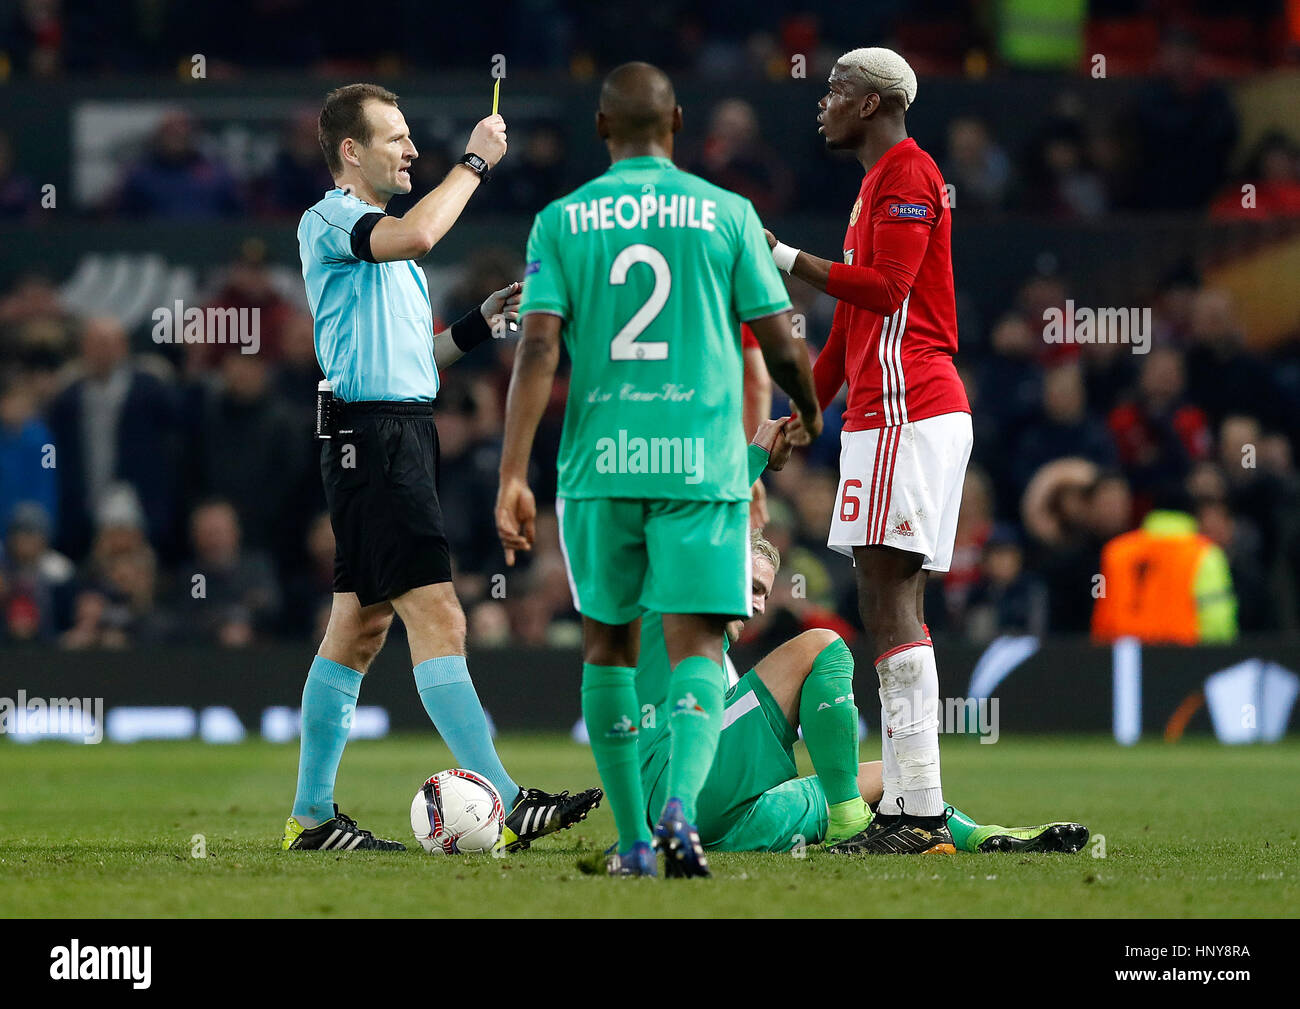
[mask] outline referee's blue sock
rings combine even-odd
[[[317,655],[311,665],[302,696],[299,772],[292,814],[309,827],[334,817],[333,792],[338,767],[349,732],[363,674],[358,671]]]
[[[429,659],[414,667],[415,682],[422,702],[440,736],[451,750],[458,764],[487,778],[498,791],[508,813],[521,790],[506,772],[494,748],[486,718],[469,674],[464,655],[449,655]]]

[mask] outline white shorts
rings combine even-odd
[[[923,555],[925,570],[946,571],[950,568],[965,473],[973,443],[971,416],[961,411],[885,428],[841,433],[840,482],[828,540],[828,547],[851,557],[853,546],[883,545]]]

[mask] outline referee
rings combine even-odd
[[[411,192],[410,166],[418,155],[394,94],[374,84],[354,84],[329,92],[319,118],[319,141],[336,186],[302,215],[297,234],[318,359],[333,394],[325,393],[320,469],[337,544],[331,617],[303,689],[300,758],[296,794],[281,846],[286,850],[403,850],[403,844],[376,838],[338,810],[332,792],[363,676],[381,648],[396,611],[407,629],[416,686],[425,708],[458,764],[492,781],[507,809],[502,844],[511,851],[584,818],[603,796],[598,788],[573,796],[519,788],[497,757],[465,660],[465,618],[452,585],[451,561],[437,492],[439,448],[433,413],[440,370],[491,336],[490,318],[514,319],[522,287],[517,283],[494,293],[477,309],[435,335],[425,275],[416,263],[446,234],[507,149],[505,120],[494,114],[475,125],[461,160],[441,183],[399,219],[383,211],[392,196]]]

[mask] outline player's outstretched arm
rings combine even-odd
[[[527,482],[527,469],[537,429],[549,399],[559,361],[562,321],[558,316],[531,311],[524,317],[522,339],[516,351],[507,401],[504,438],[500,467],[500,483],[495,512],[497,527],[508,565],[513,566],[516,550],[530,550],[535,536],[536,504]]]
[[[517,321],[522,288],[521,282],[514,282],[490,295],[477,310],[478,320],[473,312],[434,336],[434,350],[435,364],[440,371],[456,361],[475,346],[496,334],[498,327]]]
[[[822,431],[822,420],[807,353],[800,342],[792,337],[790,325],[790,313],[786,311],[758,319],[750,320],[749,324],[759,342],[765,361],[773,379],[791,398],[798,424],[793,425],[788,436],[792,444],[799,447],[809,445]]]
[[[771,231],[764,229],[764,235],[778,265],[783,271],[804,281],[820,291],[825,292],[832,262],[819,258],[805,251],[784,246]],[[782,251],[776,252],[779,245]]]
[[[769,230],[765,234],[779,268],[842,301],[884,315],[889,315],[898,310],[912,288],[928,248],[930,229],[927,225],[900,223],[878,230],[870,265],[853,265],[829,261],[781,244]]]
[[[402,217],[385,217],[376,224],[370,235],[370,252],[376,262],[416,259],[424,257],[452,227],[464,209],[470,197],[481,183],[481,177],[466,165],[456,165],[442,183],[423,197]],[[507,149],[505,121],[500,115],[492,115],[482,120],[476,125],[466,146],[466,153],[478,155],[491,169],[501,160]]]

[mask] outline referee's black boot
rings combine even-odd
[[[566,791],[552,794],[533,788],[522,788],[518,798],[506,817],[498,847],[510,852],[528,849],[532,841],[551,833],[568,828],[584,819],[599,805],[604,793],[601,788],[591,788],[572,796]]]

